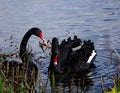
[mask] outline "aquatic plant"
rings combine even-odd
[[[112,77],[112,78],[114,82],[114,86],[111,88],[110,86],[107,91],[103,91],[106,93],[120,93],[120,69],[119,67],[117,73],[114,74],[116,75]],[[118,50],[116,50],[113,48],[112,47],[111,57],[113,53],[116,54],[117,58],[120,59],[120,54],[116,51]],[[120,66],[120,62],[119,61],[118,66]]]
[[[109,88],[109,90],[104,93],[120,93],[120,80],[119,79],[120,77],[115,77],[117,76],[113,77],[114,84],[113,88]]]

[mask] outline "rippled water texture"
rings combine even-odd
[[[113,60],[111,61],[109,57],[111,50],[112,52],[111,47],[116,48],[120,54],[120,4],[120,0],[18,0],[0,0],[0,53],[3,53],[12,52],[16,50],[16,48],[19,48],[19,45],[23,36],[27,30],[33,27],[39,27],[43,32],[46,38],[51,40],[54,36],[55,37],[59,38],[59,41],[68,37],[67,33],[71,33],[68,35],[73,37],[74,34],[83,39],[90,39],[94,41],[97,52],[97,56],[95,61],[96,67],[95,71],[93,72],[95,73],[91,78],[93,79],[94,83],[94,88],[96,92],[94,93],[101,93],[100,80],[100,76],[104,76],[104,77],[106,84],[104,85],[110,85],[114,82],[110,79],[107,77],[113,75],[117,68],[117,63]],[[39,59],[43,61],[42,70],[43,76],[43,80],[47,80],[47,67],[49,63],[49,57],[45,59]],[[33,47],[35,52],[39,52],[40,51],[42,52],[40,48],[38,47],[38,43],[39,39],[33,36],[28,44]],[[33,44],[31,45],[31,43],[35,43]]]

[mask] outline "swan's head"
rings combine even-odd
[[[41,41],[42,39],[44,43],[47,44],[47,42],[43,35],[43,34],[41,30],[42,29],[37,28],[33,28],[29,30],[32,31],[36,36],[40,37]]]
[[[59,46],[58,39],[57,38],[53,38],[52,43],[52,53],[53,57],[52,61],[55,66],[58,64],[58,58],[59,50]]]

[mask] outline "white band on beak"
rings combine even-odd
[[[55,67],[57,64],[57,62],[54,62]]]
[[[45,43],[47,46],[47,42],[45,38],[43,38],[44,45]]]

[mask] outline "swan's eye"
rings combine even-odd
[[[55,67],[58,63],[58,55],[56,55],[53,59],[53,60]]]

